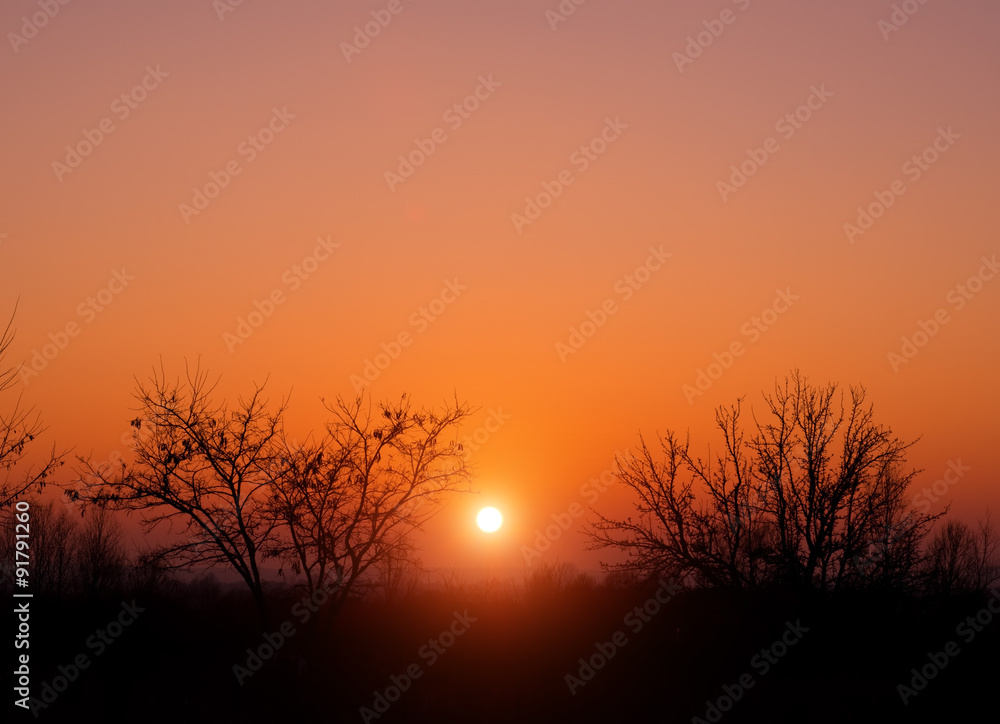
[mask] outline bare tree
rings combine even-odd
[[[128,568],[126,586],[134,594],[138,594],[148,598],[164,593],[177,586],[177,581],[171,574],[170,568],[157,554],[156,549],[147,544],[138,548],[132,556],[132,565]]]
[[[284,535],[272,542],[267,554],[284,562],[295,576],[304,576],[308,590],[313,591],[339,583],[341,571],[336,568],[335,539],[343,533],[337,517],[346,506],[351,469],[350,450],[335,449],[329,440],[299,444],[284,438],[281,442],[281,452],[272,459],[269,511],[278,526],[282,526]]]
[[[209,384],[206,372],[188,369],[184,381],[168,382],[161,367],[146,383],[137,383],[136,397],[140,414],[133,422],[134,427],[149,426],[148,435],[136,437],[133,462],[115,471],[81,458],[81,485],[69,495],[91,504],[141,513],[147,530],[163,526],[182,534],[182,541],[156,549],[155,557],[172,568],[221,565],[230,567],[241,577],[252,595],[263,629],[268,627],[268,615],[260,564],[275,525],[268,508],[269,474],[281,435],[285,402],[272,410],[263,396],[263,386],[256,386],[250,395],[233,406],[212,399],[217,383]]]
[[[18,394],[10,411],[0,410],[0,508],[5,507],[21,495],[33,489],[41,489],[57,467],[63,464],[66,452],[58,453],[55,447],[40,465],[24,465],[27,446],[45,430],[35,409],[23,407],[22,392]],[[13,321],[13,312],[0,337],[0,366],[14,338]],[[16,368],[11,367],[0,371],[0,393],[6,392],[16,384]]]
[[[33,506],[31,520],[32,542],[31,548],[34,565],[32,576],[32,584],[38,591],[57,596],[68,596],[76,592],[79,582],[74,558],[79,532],[78,520],[64,508],[51,502],[46,504]]]
[[[948,521],[944,527],[938,530],[929,545],[927,567],[927,588],[932,593],[944,596],[986,591],[992,583],[1000,578],[1000,546],[988,512],[986,517],[980,521],[975,529],[961,521]]]
[[[992,523],[991,514],[988,509],[983,519],[978,522],[977,526],[976,549],[975,579],[977,590],[985,591],[995,582],[1000,580],[1000,538]]]
[[[454,440],[458,428],[471,412],[467,406],[455,402],[440,409],[415,409],[404,394],[399,402],[374,404],[362,397],[350,402],[340,398],[333,404],[324,403],[333,417],[321,442],[284,450],[273,476],[272,510],[284,533],[273,553],[290,562],[293,572],[303,574],[311,590],[337,583],[333,606],[339,606],[350,594],[358,592],[379,566],[409,554],[410,534],[438,511],[448,493],[466,491],[471,475],[461,445]]]
[[[920,543],[935,518],[908,510],[904,493],[917,471],[903,472],[906,452],[913,443],[901,443],[889,429],[876,424],[863,388],[851,388],[846,398],[834,384],[817,387],[796,371],[765,398],[765,416],[746,431],[741,420],[742,401],[716,411],[716,423],[722,434],[722,452],[703,460],[671,431],[661,438],[659,458],[641,437],[637,456],[619,462],[619,479],[637,494],[636,516],[617,521],[600,515],[588,530],[592,548],[611,548],[627,553],[626,562],[605,568],[636,571],[646,575],[665,574],[706,586],[753,587],[774,581],[829,590],[844,585],[907,585],[915,580]]]
[[[596,588],[596,582],[592,575],[578,570],[576,566],[568,562],[556,563],[537,562],[525,571],[523,592],[525,600],[535,603],[552,601],[570,593],[577,595],[583,592],[589,592]]]
[[[117,592],[125,581],[129,561],[122,527],[111,511],[105,508],[94,508],[86,518],[86,521],[76,538],[76,551],[75,560],[78,573],[80,586],[84,595],[93,598],[101,598]]]
[[[425,572],[415,554],[415,548],[411,541],[404,538],[399,545],[391,547],[386,555],[375,565],[377,580],[376,584],[380,590],[386,602],[393,603],[410,598],[417,590],[422,577]]]
[[[78,580],[74,556],[77,544],[78,528],[77,519],[68,513],[64,507],[50,502],[43,503],[36,500],[30,500],[30,534],[31,538],[29,570],[32,591],[50,598],[66,597],[77,592]],[[0,558],[3,566],[13,569],[15,533],[15,507],[0,508]],[[13,580],[12,575],[5,579]]]

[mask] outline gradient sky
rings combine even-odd
[[[4,172],[0,178],[0,311],[6,317],[20,299],[10,363],[24,364],[72,322],[80,331],[22,390],[50,426],[38,451],[54,441],[100,457],[123,447],[135,374],[143,378],[161,357],[171,375],[198,357],[232,395],[267,377],[274,399],[291,391],[293,427],[318,430],[324,418],[319,396],[354,395],[350,379],[403,330],[413,341],[368,388],[374,396],[436,403],[454,394],[480,408],[465,434],[471,435],[495,410],[510,418],[478,450],[480,495],[456,501],[430,525],[424,544],[428,566],[521,566],[520,545],[582,498],[580,488],[645,433],[690,429],[696,449],[707,450],[715,406],[747,393],[750,403],[794,366],[815,381],[866,385],[880,419],[906,440],[923,436],[911,455],[922,488],[958,460],[972,468],[941,502],[966,519],[1000,507],[998,276],[959,304],[955,291],[999,251],[995,228],[1000,108],[997,3],[928,1],[896,29],[891,1],[616,2],[589,0],[552,28],[558,1],[243,2],[220,15],[221,0],[68,2],[36,29],[36,2],[10,0],[0,9]],[[689,401],[682,389],[735,341],[746,349],[705,393]],[[224,336],[277,288],[285,299],[245,342],[229,350]],[[562,360],[557,347],[610,297],[617,310],[579,350]],[[385,176],[438,129],[443,140],[409,178],[391,188]],[[573,182],[528,226],[511,219],[566,170]],[[241,171],[195,216],[180,208],[233,161]],[[942,308],[948,321],[904,364],[889,357]],[[580,534],[571,531],[544,558],[597,567]],[[400,12],[348,61],[342,43],[391,5]],[[778,289],[799,297],[757,340],[743,328],[773,303]],[[411,322],[455,278],[466,289],[425,329]],[[671,255],[627,300],[620,284],[650,257],[650,247]],[[493,538],[474,532],[474,511],[487,503],[503,509],[508,525]],[[844,230],[878,194],[893,204],[859,236]],[[577,151],[606,129],[608,118],[621,128],[584,170]],[[735,192],[719,192],[749,152],[766,161]],[[244,143],[274,119],[275,109],[294,116],[252,155]],[[134,278],[99,313],[86,306],[121,271]],[[305,278],[294,271],[315,249],[319,237],[340,245]],[[677,59],[706,25],[720,31],[690,64]],[[88,135],[101,141],[70,171],[57,167]],[[612,488],[597,501],[603,512],[626,514],[629,499]],[[478,88],[483,99],[463,118],[451,111]],[[797,127],[781,122],[811,98],[815,107]],[[938,143],[921,168],[910,161]]]

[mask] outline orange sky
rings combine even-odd
[[[351,378],[403,331],[411,342],[368,388],[377,397],[439,402],[453,393],[481,408],[467,435],[500,413],[507,419],[478,450],[481,496],[455,502],[428,529],[425,561],[432,566],[522,565],[520,546],[574,503],[590,504],[579,490],[643,432],[690,429],[696,445],[707,447],[714,406],[749,392],[751,402],[794,366],[817,381],[867,385],[880,417],[905,439],[923,435],[911,458],[927,485],[958,460],[971,468],[945,498],[960,517],[1000,508],[997,367],[1000,282],[985,262],[999,252],[995,231],[1000,7],[987,1],[902,3],[916,13],[895,17],[892,2],[585,2],[564,18],[558,1],[463,2],[436,0],[348,3],[184,0],[176,3],[70,2],[49,18],[35,1],[14,0],[1,10],[4,117],[0,268],[0,311],[19,306],[10,361],[27,365],[24,394],[50,425],[45,440],[106,456],[128,429],[133,374],[143,376],[161,358],[172,373],[197,357],[235,393],[268,375],[274,398],[292,389],[292,417],[301,430],[322,425],[319,395],[353,394]],[[735,342],[742,353],[702,396],[683,389]],[[598,558],[571,531],[544,556],[595,568]],[[474,511],[487,502],[504,509],[508,525],[492,539],[473,532]],[[905,363],[888,357],[937,315],[937,332]],[[235,344],[238,322],[269,298],[280,301],[250,337]],[[604,324],[570,354],[571,334],[604,306]],[[600,509],[624,514],[628,500],[614,489],[600,495]],[[33,356],[54,338],[66,344],[50,361]],[[381,21],[376,37],[359,36],[354,27]],[[875,221],[859,220],[858,208],[871,206]]]

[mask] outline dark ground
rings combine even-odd
[[[296,631],[259,670],[239,685],[232,666],[247,664],[247,650],[264,642],[251,606],[236,593],[182,586],[163,596],[124,595],[102,603],[60,602],[36,596],[31,605],[31,695],[36,698],[81,653],[90,663],[36,719],[54,722],[363,722],[362,707],[372,709],[368,722],[685,722],[823,722],[996,721],[996,693],[1000,676],[1000,621],[955,629],[987,604],[983,596],[934,601],[871,594],[807,599],[778,590],[752,595],[705,591],[678,594],[645,620],[625,615],[648,600],[654,591],[583,587],[528,597],[482,592],[423,593],[407,600],[351,603],[333,619],[324,607],[305,624],[288,610],[297,597],[274,602],[273,630],[288,620]],[[904,706],[896,685],[910,683],[913,668],[929,664],[928,654],[943,651],[950,640],[959,652]],[[573,694],[565,676],[580,676],[581,660],[592,656],[619,631],[628,641]],[[100,652],[100,639],[90,637],[120,615],[121,601],[134,599],[144,611]],[[781,639],[788,623],[809,629],[764,671],[765,659],[752,657]],[[408,668],[420,674],[377,719],[375,692],[385,692]],[[441,636],[465,610],[473,621],[438,655],[424,645]],[[716,718],[707,703],[725,695],[724,685],[737,699],[728,712]],[[9,704],[4,721],[36,720],[31,714]],[[740,692],[734,687],[748,673],[753,686]],[[9,649],[11,672],[16,651]]]

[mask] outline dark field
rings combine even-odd
[[[100,602],[32,601],[32,697],[52,696],[50,685],[65,689],[39,713],[39,720],[86,722],[270,722],[274,721],[485,722],[666,722],[717,721],[804,722],[975,721],[995,703],[1000,625],[964,621],[984,609],[980,622],[992,617],[985,597],[973,596],[934,601],[873,594],[803,598],[778,591],[731,594],[721,591],[671,592],[668,586],[595,586],[586,582],[516,591],[512,586],[420,592],[391,602],[384,599],[348,602],[335,616],[323,605],[313,613],[294,596],[274,596],[273,655],[242,593],[204,583],[166,586],[163,593],[129,593]],[[946,664],[922,690],[904,704],[897,685],[911,685],[913,667],[934,666],[928,656]],[[134,598],[137,611],[132,624],[107,627]],[[82,653],[88,663],[67,686],[55,677],[74,673],[71,664]],[[709,703],[729,710],[719,716]],[[239,684],[235,664],[245,668]]]

